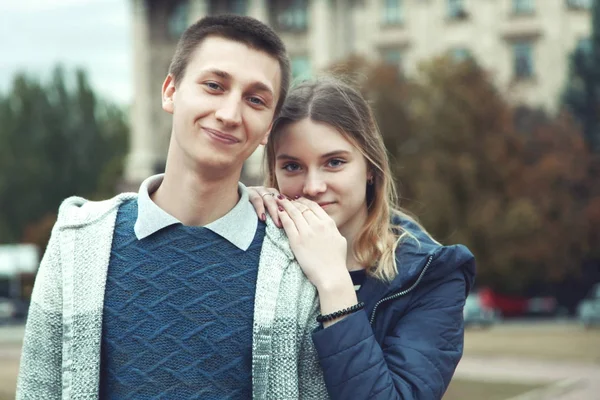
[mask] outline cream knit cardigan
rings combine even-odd
[[[137,194],[122,194],[112,199],[100,202],[91,202],[74,196],[63,202],[46,251],[37,274],[26,328],[17,388],[17,399],[97,399],[99,395],[100,353],[105,284],[117,211],[123,201],[136,198]],[[318,308],[317,290],[306,278],[294,258],[284,233],[269,220],[260,257],[255,300],[252,358],[253,399],[328,399],[311,333],[317,326],[315,319]]]

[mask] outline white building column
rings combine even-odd
[[[335,59],[333,48],[334,39],[334,31],[335,19],[332,10],[332,5],[330,0],[309,0],[309,48],[311,52],[311,57],[312,69],[317,72],[322,70],[331,64]]]
[[[200,19],[208,15],[209,11],[209,5],[207,0],[189,0],[189,18],[188,20],[190,25],[194,23]]]
[[[137,185],[144,179],[152,174],[156,160],[154,145],[155,140],[152,136],[153,130],[150,123],[153,110],[152,103],[156,98],[151,80],[150,59],[150,39],[149,10],[145,0],[131,0],[132,13],[133,45],[133,72],[134,95],[130,120],[131,127],[130,140],[130,148],[126,163],[124,175],[127,185]]]
[[[260,182],[262,177],[263,168],[262,167],[263,162],[264,146],[260,145],[245,163],[244,175],[249,179],[256,182]],[[267,0],[248,0],[248,8],[247,15],[267,24],[269,23],[268,9]]]
[[[269,22],[268,14],[267,1],[265,0],[248,0],[248,11],[247,15],[251,17],[255,18],[264,23],[268,24]]]

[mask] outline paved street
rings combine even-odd
[[[600,365],[578,364],[574,363],[530,360],[501,357],[471,357],[463,358],[457,369],[455,377],[467,379],[503,382],[528,383],[548,383],[548,387],[513,400],[595,400],[599,398],[600,388]]]
[[[455,377],[465,379],[498,382],[533,383],[548,383],[544,389],[509,400],[594,400],[599,398],[600,388],[600,364],[584,364],[520,359],[508,357],[484,357],[464,356],[456,371]],[[12,398],[7,395],[15,388],[21,343],[24,330],[24,326],[1,326],[0,331],[0,400]]]
[[[16,386],[16,379],[18,371],[19,362],[24,326],[19,325],[15,326],[0,326],[0,400],[14,399],[14,390]]]

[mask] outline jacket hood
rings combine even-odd
[[[473,285],[475,277],[475,258],[468,248],[463,245],[454,245],[444,246],[434,240],[414,221],[396,216],[393,220],[394,224],[399,226],[409,234],[398,244],[395,252],[398,274],[392,282],[385,282],[375,279],[368,279],[363,290],[373,293],[380,293],[380,299],[405,289],[415,284],[421,275],[423,281],[439,279],[458,268],[462,269],[467,285],[467,295]],[[426,267],[427,271],[421,274]]]

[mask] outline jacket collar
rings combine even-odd
[[[467,282],[467,293],[473,285],[475,273],[474,255],[464,246],[460,245],[443,246],[427,235],[419,225],[408,219],[401,219],[395,216],[394,223],[409,233],[398,245],[395,252],[398,274],[392,282],[384,282],[374,278],[368,277],[361,288],[361,298],[365,298],[366,308],[369,314],[377,301],[406,289],[416,282],[426,265],[430,263],[429,267],[423,275],[422,282],[440,278],[447,275],[457,268],[462,268]]]

